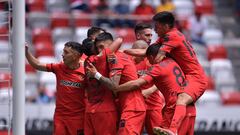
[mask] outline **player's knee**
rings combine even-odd
[[[187,105],[193,102],[193,101],[192,97],[185,93],[182,93],[178,95],[178,98],[176,104],[181,105]]]

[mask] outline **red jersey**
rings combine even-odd
[[[109,62],[109,64],[113,72],[110,73],[110,76],[113,76],[117,74],[121,76],[119,84],[123,84],[129,81],[138,79],[136,68],[132,60],[129,56],[124,53],[120,52],[116,52],[116,59],[114,60],[108,60]],[[146,107],[144,101],[144,99],[142,95],[140,90],[134,90],[132,91],[118,92],[118,95],[120,107],[121,112],[126,111],[146,111]]]
[[[74,117],[78,116],[85,111],[84,94],[83,86],[84,78],[84,69],[82,64],[78,69],[72,70],[62,63],[57,63],[59,64],[47,64],[47,71],[52,72],[56,75],[57,82],[56,89],[57,89],[56,94],[56,104],[55,115],[58,116],[67,116]]]
[[[159,38],[157,42],[160,43],[162,43],[162,47],[161,45],[160,50],[166,52],[170,54],[179,65],[186,76],[187,75],[192,75],[196,77],[197,79],[201,79],[201,81],[205,81],[206,79],[204,71],[198,61],[195,53],[193,49],[191,44],[185,39],[184,35],[175,28],[174,27],[171,31],[167,32],[164,36]]]
[[[97,80],[94,78],[88,78],[87,81],[87,101],[86,112],[93,112],[91,113],[98,112],[102,112],[115,111],[116,109],[114,99],[112,92]],[[89,60],[97,69],[99,73],[106,77],[109,77],[109,68],[107,64],[107,55],[110,54],[110,50],[108,49],[104,49],[99,55],[93,56],[88,57],[86,60]]]
[[[154,64],[151,68],[148,69],[148,71],[147,75],[142,78],[147,81],[149,83],[154,82],[154,83],[159,90],[161,91],[164,96],[166,104],[165,107],[168,108],[175,108],[176,103],[177,99],[177,93],[182,90],[181,87],[185,85],[185,78],[183,73],[181,69],[177,63],[173,60],[170,58],[166,58],[158,64]],[[193,115],[196,113],[194,108],[194,110],[188,110],[193,112],[189,112],[187,113],[192,113]]]
[[[165,101],[164,100],[164,99],[161,94],[159,90],[156,91],[149,96],[149,97],[145,99],[145,102],[147,106],[147,110],[163,109],[162,108]],[[139,77],[146,75],[147,69],[151,67],[151,65],[148,61],[146,57],[144,60],[137,64],[136,65],[138,76]],[[152,87],[155,84],[153,83],[149,83],[141,87],[142,90]]]

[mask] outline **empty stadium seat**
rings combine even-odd
[[[207,90],[215,90],[215,85],[214,78],[210,76],[207,76],[208,82]]]
[[[215,58],[220,58],[224,59],[227,58],[227,52],[226,48],[222,45],[218,45],[216,46],[208,46],[207,49],[208,56],[208,60],[217,59]]]
[[[123,42],[128,43],[132,43],[136,40],[134,30],[131,28],[115,28],[115,30],[114,30],[116,34],[116,36],[121,36],[123,38]]]
[[[0,39],[0,68],[5,68],[9,66],[10,54],[9,56],[10,50],[10,46],[8,42],[9,41],[1,41]]]
[[[55,44],[54,50],[55,52],[55,57],[57,60],[58,61],[62,61],[62,55],[65,42],[63,41],[57,41]]]
[[[203,95],[199,99],[197,102],[197,105],[212,106],[217,106],[221,105],[221,98],[218,92],[216,91],[205,91]]]
[[[214,59],[210,61],[211,76],[214,78],[215,82],[216,89],[219,91],[231,91],[235,89],[237,89],[236,80],[235,76],[234,76],[232,64],[230,60],[226,59]]]
[[[194,11],[194,5],[192,1],[193,0],[183,0],[181,1],[177,0],[173,0],[173,2],[176,7],[175,12],[177,16],[178,19],[181,20],[185,20],[192,15],[193,15]]]
[[[0,40],[8,40],[9,36],[9,33],[8,26],[6,25],[2,26],[0,26]]]
[[[7,88],[11,87],[12,85],[12,78],[10,73],[0,73],[0,89]]]
[[[67,28],[56,28],[52,30],[52,35],[54,43],[55,43],[59,41],[67,42],[68,41],[73,41],[73,35],[74,37],[73,29],[69,28],[65,27]]]
[[[64,27],[69,27],[70,25],[70,15],[67,13],[55,12],[51,14],[51,28]]]
[[[50,21],[49,14],[45,12],[30,12],[28,15],[27,20],[27,24],[31,29],[38,28],[50,28]]]
[[[92,18],[90,18],[90,15],[92,15],[88,13],[84,13],[79,11],[74,11],[72,12],[73,18],[73,25],[76,27],[90,27],[92,24]]]
[[[45,7],[45,0],[26,0],[27,6],[28,4],[29,10],[30,12],[35,11],[45,11],[46,10]]]
[[[75,27],[75,32],[74,41],[76,41],[80,43],[82,43],[82,42],[86,37],[87,39],[87,32],[89,28],[90,27],[77,27],[76,29]]]
[[[33,29],[32,34],[33,45],[34,44],[40,42],[52,42],[52,34],[50,29],[46,28],[35,28],[37,29]]]
[[[222,92],[221,95],[222,103],[225,105],[231,105],[238,104],[239,106],[240,102],[240,92],[236,90],[235,91],[227,92]]]
[[[70,8],[68,1],[69,0],[46,0],[46,5],[48,13],[49,12],[60,12],[65,13],[69,12]]]
[[[45,56],[54,56],[54,47],[52,43],[50,42],[37,42],[37,44],[36,42],[34,46],[35,48],[35,55],[36,57]]]
[[[213,1],[209,0],[194,0],[194,4],[195,8],[196,11],[201,13],[204,14],[213,14],[214,10],[214,8]]]
[[[208,47],[209,46],[224,44],[223,43],[223,32],[221,30],[213,28],[208,29],[204,30],[203,35],[203,39]]]

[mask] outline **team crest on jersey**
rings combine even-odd
[[[108,63],[112,64],[116,64],[117,62],[116,56],[112,54],[113,55],[108,55],[107,58]]]

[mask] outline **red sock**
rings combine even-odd
[[[182,121],[184,118],[186,114],[186,105],[176,105],[176,106],[173,118],[170,126],[170,130],[174,132],[175,133],[177,133],[178,129],[180,126],[182,122]]]

